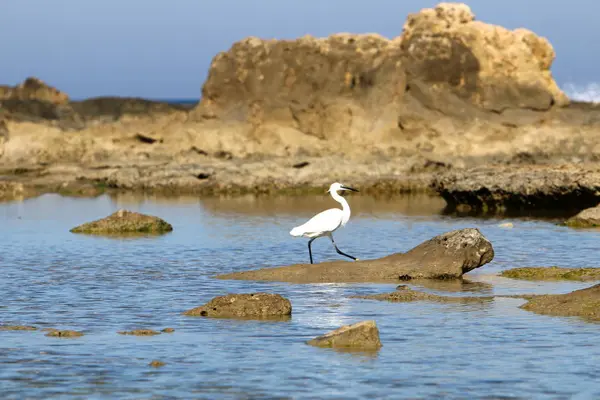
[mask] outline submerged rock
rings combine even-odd
[[[33,331],[37,330],[37,327],[33,326],[15,325],[2,325],[4,326],[0,326],[0,331]]]
[[[165,328],[160,331],[163,333],[171,333],[175,332],[175,329],[173,328]]]
[[[51,337],[70,338],[80,337],[84,335],[83,333],[77,331],[71,330],[58,330],[50,328],[45,336]]]
[[[351,298],[377,300],[393,302],[403,302],[426,301],[449,303],[483,302],[486,301],[493,300],[493,297],[489,296],[484,297],[480,296],[459,297],[457,296],[443,296],[417,291],[410,289],[407,285],[402,285],[397,287],[395,292],[370,295],[363,295],[351,296]]]
[[[231,294],[216,297],[206,304],[202,306],[194,308],[183,313],[183,315],[192,316],[242,318],[269,318],[286,317],[291,315],[292,309],[290,301],[282,296],[277,294],[261,293],[254,293],[250,294]]]
[[[564,268],[553,266],[551,267],[525,267],[506,270],[501,272],[501,277],[526,280],[564,280],[589,281],[600,280],[600,268]]]
[[[519,308],[541,314],[555,316],[575,316],[594,321],[600,321],[600,284],[588,288],[579,290],[565,294],[536,296],[532,298],[525,304]]]
[[[153,360],[153,361],[149,363],[149,366],[156,368],[161,367],[167,364],[163,362],[158,360]]]
[[[581,228],[600,227],[600,204],[595,207],[589,208],[584,210],[580,212],[576,215],[568,219],[565,223],[565,225],[576,228]]]
[[[494,256],[494,251],[491,243],[475,227],[444,233],[425,242],[405,253],[398,253],[374,260],[364,260],[353,262],[341,261],[325,262],[317,264],[298,264],[289,266],[234,273],[216,276],[220,279],[257,280],[295,282],[302,283],[325,282],[395,282],[399,280],[422,279],[440,279],[459,278],[464,274],[491,261]]]
[[[76,233],[101,234],[117,234],[140,233],[165,233],[173,230],[172,226],[165,221],[159,218],[125,210],[120,210],[105,218],[81,225],[71,229],[71,232]]]
[[[161,333],[150,329],[135,329],[137,330],[127,331],[119,331],[116,333],[123,335],[148,336],[158,335]]]
[[[347,348],[371,350],[381,349],[382,345],[379,336],[379,331],[376,325],[375,321],[369,320],[360,322],[355,324],[343,326],[333,331],[326,333],[307,342],[309,345],[328,348]]]

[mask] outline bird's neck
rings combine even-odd
[[[336,192],[338,191],[335,191],[331,193],[332,198],[338,202],[342,205],[343,216],[342,221],[342,225],[345,225],[348,221],[350,217],[351,213],[351,211],[348,203],[341,195]]]

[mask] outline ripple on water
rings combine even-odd
[[[240,398],[246,397],[319,398],[431,398],[529,398],[600,397],[600,390],[592,384],[599,380],[597,338],[600,326],[571,318],[552,318],[518,309],[523,300],[509,297],[471,304],[396,303],[350,299],[351,295],[392,291],[396,285],[344,284],[296,285],[272,282],[225,281],[212,279],[215,274],[307,261],[306,241],[289,237],[288,231],[315,213],[334,204],[326,198],[282,198],[166,199],[132,197],[77,199],[48,195],[22,202],[0,204],[1,324],[22,324],[83,331],[85,336],[74,339],[46,338],[43,332],[0,332],[0,386],[6,399],[92,396],[129,398],[170,397]],[[455,218],[439,216],[440,200],[416,198],[381,200],[352,196],[353,217],[348,226],[335,234],[339,248],[364,259],[407,250],[439,233],[475,225],[495,245],[495,261],[470,274],[469,282],[409,282],[413,288],[450,296],[533,293],[564,293],[590,285],[577,282],[527,282],[498,277],[497,272],[513,267],[558,265],[565,267],[594,266],[600,234],[558,227],[550,221]],[[284,323],[183,317],[181,312],[226,292],[268,291],[283,294],[293,302],[293,317]],[[149,238],[104,238],[68,233],[73,226],[108,215],[120,207],[160,216],[175,226],[171,234]],[[366,319],[376,319],[384,347],[375,353],[347,352],[315,348],[303,342],[336,327]],[[176,332],[148,337],[122,337],[117,331],[145,328],[158,330],[172,326]],[[338,258],[327,239],[314,241],[313,250],[318,262]],[[154,359],[166,364],[157,370],[147,365]],[[512,221],[512,230],[497,226]]]

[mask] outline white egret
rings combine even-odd
[[[311,264],[313,264],[313,260],[311,246],[312,242],[319,237],[328,236],[338,254],[345,256],[354,260],[358,259],[341,251],[337,246],[331,234],[341,226],[345,226],[350,217],[351,213],[348,203],[337,191],[347,190],[351,191],[358,192],[356,189],[342,185],[341,183],[335,182],[330,187],[328,191],[334,199],[342,205],[342,209],[334,208],[326,210],[316,215],[304,224],[294,228],[290,231],[290,235],[297,237],[303,237],[310,238],[308,245],[309,255]]]

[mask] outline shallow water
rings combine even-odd
[[[166,199],[125,195],[84,199],[47,195],[26,201],[0,204],[0,324],[21,324],[83,331],[86,336],[74,339],[48,338],[41,332],[0,332],[0,391],[3,399],[42,398],[314,398],[337,399],[364,398],[550,398],[600,398],[600,348],[597,344],[600,326],[577,319],[541,316],[518,309],[521,299],[501,298],[479,304],[389,303],[348,298],[352,295],[394,291],[395,285],[369,284],[324,284],[304,285],[215,280],[214,274],[307,261],[306,240],[289,237],[289,230],[322,209],[336,204],[325,196],[310,198],[188,198]],[[572,282],[525,282],[497,277],[500,270],[521,266],[598,267],[599,231],[578,231],[554,225],[553,221],[454,218],[441,216],[442,200],[418,197],[377,200],[354,195],[349,198],[354,213],[349,224],[335,235],[340,249],[363,259],[404,251],[437,234],[465,227],[478,227],[493,244],[497,255],[490,264],[468,274],[472,283],[432,283],[418,289],[446,295],[476,295],[530,293],[565,293],[591,284]],[[272,291],[288,297],[293,305],[293,317],[284,323],[183,317],[181,312],[228,292]],[[105,216],[121,207],[163,217],[175,227],[173,233],[156,237],[119,239],[70,234],[70,227]],[[377,353],[355,353],[313,348],[303,342],[336,327],[372,318],[378,325],[383,346]],[[120,336],[115,331],[143,328],[159,329],[172,326],[177,331],[152,337]],[[338,258],[327,239],[316,240],[313,245],[316,262]],[[158,370],[147,365],[156,358],[167,364]],[[514,228],[499,227],[504,222],[513,222]]]

